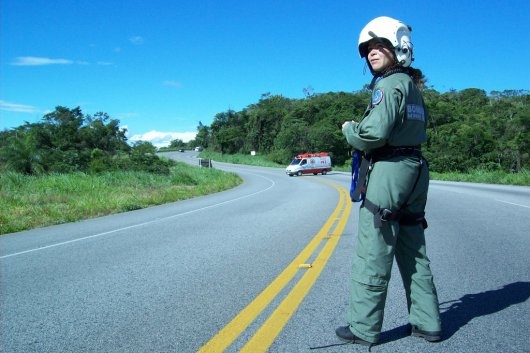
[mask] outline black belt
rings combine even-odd
[[[390,158],[398,156],[411,156],[420,158],[422,156],[421,152],[421,148],[419,145],[415,146],[393,146],[387,145],[374,150],[368,155],[374,163],[380,160],[390,159]]]

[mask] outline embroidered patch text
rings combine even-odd
[[[423,106],[415,104],[408,104],[407,107],[407,118],[408,120],[412,120],[425,121],[425,111]]]

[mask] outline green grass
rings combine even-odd
[[[431,179],[436,180],[448,181],[469,182],[478,183],[501,184],[507,185],[530,186],[530,171],[524,169],[517,173],[509,173],[498,171],[492,171],[476,170],[469,173],[435,173],[431,172]]]
[[[257,155],[253,156],[249,154],[223,154],[215,152],[207,151],[202,151],[199,155],[201,158],[208,159],[215,161],[237,164],[241,164],[258,166],[267,167],[285,167],[288,165],[282,165],[269,160],[266,156],[262,155]]]
[[[483,183],[513,185],[526,186],[530,186],[530,171],[524,169],[518,173],[509,173],[498,171],[491,171],[477,170],[467,173],[459,173],[455,172],[449,173],[437,173],[431,172],[431,180],[453,181]],[[199,155],[203,158],[208,158],[216,161],[239,164],[243,164],[261,166],[286,168],[287,164],[283,165],[275,163],[260,155],[254,156],[239,154],[229,155],[231,154],[222,154],[208,151],[204,151]],[[348,163],[342,166],[333,166],[333,170],[347,172],[351,172],[351,165]]]
[[[200,168],[181,163],[177,163],[168,176],[139,172],[113,172],[97,175],[88,175],[83,173],[59,174],[44,176],[30,176],[8,172],[0,173],[0,234],[11,233],[51,225],[70,222],[172,202],[229,189],[241,183],[241,178],[235,174],[207,168]],[[489,172],[477,170],[471,173],[431,173],[431,179],[437,180],[530,186],[530,171],[524,170],[518,173]],[[235,155],[225,155],[209,152],[202,152],[201,157],[223,162],[271,167],[286,167],[268,160],[265,156]],[[350,172],[350,165],[335,166],[334,170]]]
[[[113,172],[97,175],[88,175],[83,173],[59,174],[44,176],[30,176],[8,172],[0,173],[0,234],[4,234],[51,225],[74,221],[143,208],[190,198],[229,189],[241,183],[241,178],[233,173],[228,173],[213,169],[193,167],[179,162],[171,171],[169,176],[159,175],[141,172]]]

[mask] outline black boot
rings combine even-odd
[[[369,342],[358,337],[353,334],[350,329],[350,326],[343,326],[336,329],[336,334],[341,340],[357,344],[359,344],[371,347],[374,343]]]
[[[411,331],[411,335],[417,337],[423,338],[428,341],[431,342],[437,342],[441,340],[441,332],[439,331],[425,331],[420,329],[416,326],[412,324]]]

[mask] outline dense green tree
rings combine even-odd
[[[307,88],[303,99],[289,99],[279,95],[263,94],[258,102],[250,105],[238,112],[231,110],[217,113],[210,127],[199,122],[196,138],[188,143],[189,147],[201,146],[222,153],[246,153],[256,151],[279,163],[286,163],[295,155],[307,152],[331,152],[333,164],[343,164],[351,157],[351,148],[344,139],[339,128],[345,120],[361,120],[370,98],[370,91],[366,88],[352,93],[343,92],[315,93],[313,89]],[[492,91],[489,95],[483,90],[475,88],[440,93],[432,88],[425,88],[423,92],[430,118],[428,128],[428,140],[423,150],[434,172],[460,171],[464,172],[479,168],[490,170],[517,171],[530,168],[530,93],[525,90]],[[54,111],[45,115],[40,123],[25,124],[17,128],[0,132],[0,170],[13,170],[29,174],[78,171],[99,172],[111,169],[142,169],[160,173],[167,173],[168,165],[158,161],[155,146],[143,141],[132,146],[127,143],[124,129],[119,128],[119,120],[111,119],[106,113],[97,113],[93,116],[84,116],[79,107],[71,109],[59,106]],[[177,139],[172,142],[173,148],[183,146],[183,142]]]
[[[308,133],[309,129],[309,124],[304,120],[292,117],[286,117],[283,122],[279,132],[274,140],[275,151],[282,151],[281,156],[282,160],[276,160],[277,162],[284,163],[291,159],[295,155],[304,152],[310,151],[310,145]]]
[[[467,171],[479,168],[490,170],[518,171],[529,166],[530,135],[529,130],[530,112],[529,95],[527,91],[515,90],[487,93],[483,90],[475,88],[440,93],[432,88],[425,88],[423,94],[429,113],[428,140],[423,153],[428,157],[433,171],[441,172],[452,171]],[[256,151],[269,156],[274,161],[285,163],[296,154],[322,151],[331,152],[334,164],[342,164],[351,157],[351,150],[341,134],[340,127],[345,120],[360,120],[370,99],[370,91],[366,88],[353,93],[337,92],[318,94],[308,88],[303,99],[289,99],[268,93],[262,95],[258,103],[251,105],[239,112],[229,111],[216,115],[210,129],[202,125],[200,131],[204,146],[209,145],[212,150],[228,153]]]
[[[183,148],[186,147],[186,143],[182,141],[184,140],[179,139],[175,139],[170,142],[169,147],[173,149]]]
[[[209,142],[211,138],[210,129],[210,127],[202,124],[199,120],[199,124],[197,128],[197,133],[195,139],[192,141],[190,141],[190,147],[201,146],[205,148],[209,148]]]
[[[174,163],[169,160],[162,160],[156,155],[157,149],[153,144],[147,141],[136,141],[131,148],[130,158],[131,164],[126,169],[141,171],[146,171],[159,174],[169,174],[169,167]]]
[[[34,134],[30,127],[30,123],[11,131],[6,131],[2,133],[0,149],[0,164],[3,169],[14,170],[26,174],[40,174],[45,171],[45,167],[43,163],[41,154],[37,149]]]
[[[225,112],[217,113],[210,127],[211,135],[211,140],[210,144],[212,148],[218,150],[222,153],[232,153],[230,154],[241,152],[245,142],[245,137],[244,122],[242,118],[242,114],[236,112],[232,110]]]
[[[94,116],[88,115],[85,120],[85,125],[80,130],[80,138],[83,142],[84,146],[89,149],[94,149],[96,148],[111,154],[117,153],[118,151],[127,152],[130,148],[126,141],[126,129],[119,128],[120,121],[116,119],[111,119],[108,114],[101,112],[97,112]]]
[[[146,146],[142,144],[131,149],[125,136],[126,130],[119,127],[119,121],[111,118],[105,113],[97,113],[93,116],[84,116],[79,107],[71,109],[59,106],[54,111],[45,115],[41,122],[33,124],[28,123],[15,129],[0,132],[0,170],[10,170],[28,174],[53,173],[67,173],[77,171],[95,173],[109,170],[122,169],[146,170],[161,173],[166,173],[168,169],[167,163],[163,164],[155,154],[156,148],[150,144]]]
[[[274,141],[280,130],[283,118],[289,113],[292,104],[292,100],[279,95],[272,95],[264,94],[257,104],[250,105],[245,111],[245,115],[248,119],[245,129],[247,132],[247,144],[253,150],[259,151],[265,154],[271,152],[274,147]]]

